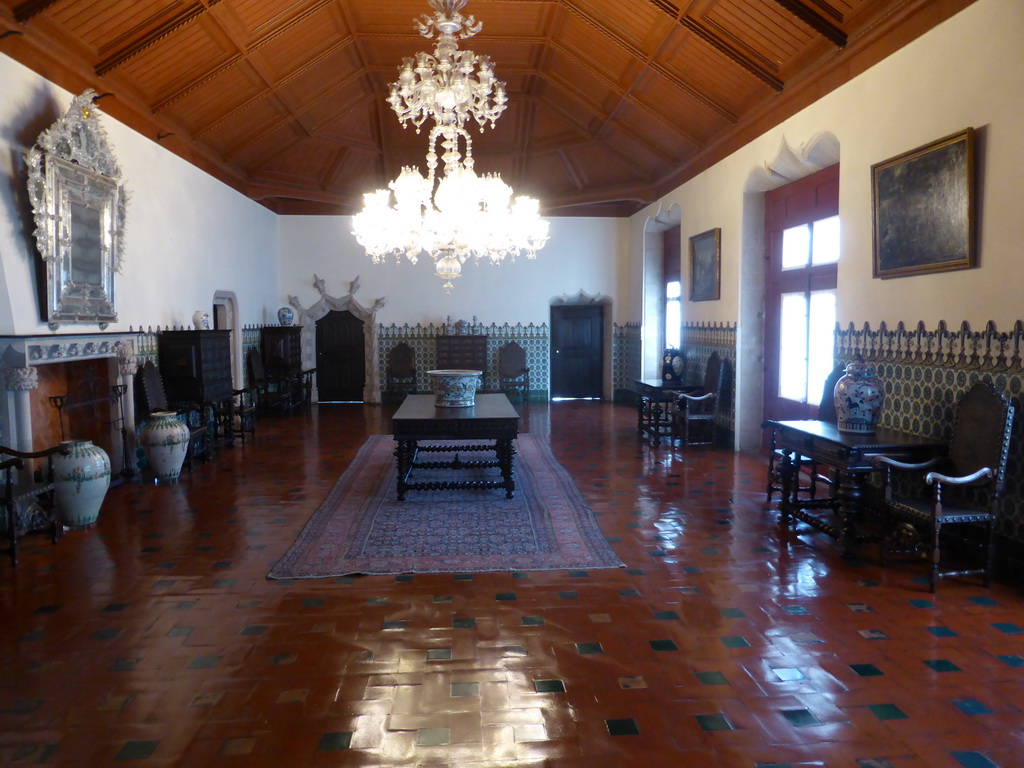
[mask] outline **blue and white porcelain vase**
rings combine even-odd
[[[482,371],[478,370],[448,369],[446,370],[432,370],[427,372],[435,398],[435,407],[469,407],[475,405],[475,393],[479,386]]]
[[[84,440],[69,440],[62,443],[69,451],[66,455],[58,453],[53,456],[55,487],[55,506],[58,522],[65,527],[74,528],[86,527],[95,523],[110,483],[111,469],[108,455],[102,448]]]
[[[861,362],[854,362],[847,365],[845,374],[838,380],[834,392],[838,428],[840,432],[859,434],[872,434],[876,429],[883,403],[884,393],[881,381],[876,377],[874,366]]]
[[[279,309],[277,314],[280,325],[284,326],[288,326],[292,325],[294,318],[294,312],[292,308],[287,306],[284,306]]]
[[[140,430],[140,444],[158,483],[172,483],[177,481],[186,456],[190,437],[189,429],[176,412],[155,412]]]

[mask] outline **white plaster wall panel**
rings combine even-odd
[[[115,280],[119,321],[108,330],[127,330],[128,326],[187,324],[196,309],[210,310],[215,289],[233,291],[238,297],[241,323],[261,323],[267,306],[276,307],[276,216],[104,113],[101,119],[121,168],[129,198],[124,267]],[[39,319],[38,300],[34,290],[35,270],[44,268],[36,252],[21,193],[25,183],[22,156],[38,135],[65,111],[73,96],[5,56],[0,55],[0,82],[4,82],[5,119],[0,120],[0,170],[5,178],[0,194],[0,251],[3,267],[3,290],[9,302],[0,310],[0,333],[48,333],[47,324]],[[97,326],[77,324],[59,329],[61,333],[97,331]]]
[[[551,238],[533,261],[522,258],[499,265],[465,263],[450,295],[445,293],[442,280],[434,275],[432,260],[423,255],[415,266],[404,259],[397,265],[391,257],[386,264],[374,265],[353,237],[350,217],[286,216],[280,219],[280,283],[282,303],[292,294],[306,307],[320,298],[313,285],[313,273],[325,280],[329,295],[346,295],[349,283],[359,277],[358,301],[367,306],[380,296],[386,298],[386,306],[377,314],[380,323],[440,323],[448,317],[470,320],[476,315],[482,323],[548,323],[550,299],[581,292],[612,297],[616,321],[619,321],[621,263],[626,259],[627,223],[625,219],[551,218]]]

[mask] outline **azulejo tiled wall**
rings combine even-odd
[[[986,377],[1013,402],[1017,410],[1012,435],[1001,519],[998,527],[1002,568],[1020,569],[1024,562],[1024,432],[1021,415],[1021,394],[1024,390],[1024,321],[1017,321],[1009,332],[1000,332],[991,321],[980,331],[973,330],[967,322],[953,331],[942,321],[935,330],[927,330],[922,322],[909,330],[902,322],[891,330],[883,323],[874,331],[866,323],[859,331],[852,324],[846,329],[837,328],[835,336],[835,358],[837,363],[847,363],[859,358],[874,365],[886,392],[879,423],[905,432],[947,440],[951,437],[958,400],[972,384]]]
[[[500,325],[471,324],[466,330],[473,335],[485,335],[487,339],[487,369],[485,373],[485,381],[494,383],[498,382],[499,349],[513,340],[525,349],[530,370],[531,390],[530,399],[547,400],[547,384],[549,376],[549,327],[545,324],[511,324]],[[426,393],[430,389],[425,372],[436,368],[435,337],[446,333],[449,329],[442,325],[381,325],[378,337],[379,380],[385,383],[388,352],[398,344],[404,342],[414,350],[417,370],[417,389]]]

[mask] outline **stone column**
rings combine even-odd
[[[25,452],[33,452],[33,438],[31,408],[31,391],[38,389],[38,372],[35,367],[30,366],[19,368],[4,368],[6,389],[14,393],[15,416],[14,421],[13,447],[17,450]],[[26,461],[22,473],[22,477],[31,477],[34,470],[33,461]]]
[[[117,346],[118,359],[119,384],[125,385],[126,389],[120,404],[123,415],[123,427],[125,431],[125,439],[123,447],[127,454],[123,456],[123,466],[126,473],[130,476],[134,474],[137,468],[135,464],[136,442],[136,432],[134,402],[134,377],[138,367],[138,360],[132,348],[120,342]]]

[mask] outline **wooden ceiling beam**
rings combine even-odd
[[[636,59],[643,62],[660,75],[685,92],[732,123],[736,123],[737,117],[718,102],[698,89],[682,80],[662,65],[655,62],[643,51],[630,43],[614,31],[599,22],[573,3],[569,2],[564,6],[581,20],[609,39]],[[616,85],[616,90],[623,94],[621,89]],[[548,43],[552,45],[557,45],[553,40]],[[607,80],[607,75],[603,75],[603,79]]]
[[[625,100],[644,112],[677,135],[683,140],[696,147],[702,146],[700,141],[677,125],[670,122],[634,96],[615,89],[615,93],[619,94],[621,100]],[[579,66],[590,71],[592,75],[602,80],[606,86],[612,87],[606,75],[577,57],[572,52],[558,47],[560,52]],[[604,113],[597,108],[580,98],[577,93],[567,88],[565,89],[572,93],[581,104],[585,104],[606,123],[612,117],[611,113]],[[561,86],[561,82],[550,76],[547,71],[539,73],[549,81],[557,83]]]
[[[102,77],[133,58],[155,44],[201,16],[208,11],[208,6],[198,2],[184,9],[141,37],[100,61],[95,68],[96,75]],[[221,0],[208,0],[210,8]]]
[[[680,25],[693,33],[702,40],[737,65],[778,92],[782,91],[784,87],[784,82],[765,68],[744,52],[701,23],[689,16],[683,16],[679,21]]]
[[[818,33],[834,44],[838,48],[844,48],[847,43],[847,36],[845,32],[822,15],[799,0],[774,0],[774,2]],[[833,9],[829,9],[841,20],[841,16]]]
[[[16,21],[22,24],[27,24],[32,18],[46,10],[61,0],[26,0],[15,7],[13,12]]]

